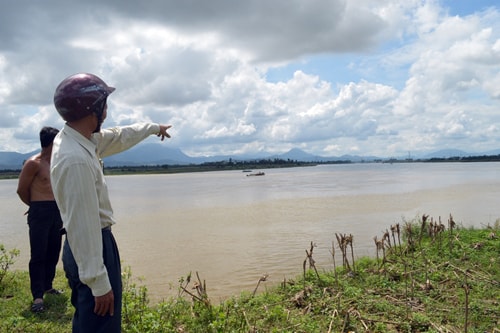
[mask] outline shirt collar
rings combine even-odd
[[[71,127],[69,125],[65,124],[62,130],[65,134],[72,138],[87,150],[93,154],[95,154],[97,145],[95,141],[93,140],[93,136],[90,140],[85,137],[77,131]]]

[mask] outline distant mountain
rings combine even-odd
[[[437,158],[441,158],[460,157],[475,156],[478,154],[471,154],[461,150],[455,149],[443,149],[423,156],[424,159]]]
[[[482,154],[479,155],[500,155],[500,149],[497,149],[493,150],[487,151]]]
[[[109,167],[114,166],[130,166],[153,165],[178,165],[201,164],[207,162],[227,161],[230,159],[237,161],[242,161],[266,159],[280,159],[304,162],[322,162],[343,161],[348,160],[354,162],[366,162],[387,159],[387,157],[348,155],[326,157],[310,154],[298,148],[294,148],[282,154],[269,154],[262,152],[254,154],[236,155],[223,155],[204,157],[191,157],[187,155],[178,148],[172,148],[167,145],[151,143],[144,143],[136,146],[122,153],[104,158],[104,164]],[[462,157],[488,155],[500,155],[500,149],[481,153],[470,154],[461,150],[453,149],[445,149],[424,155],[412,154],[415,158],[423,159],[438,158]],[[12,169],[17,170],[21,168],[24,161],[39,150],[24,154],[13,152],[0,152],[0,170]],[[408,157],[403,157],[399,159],[404,159]]]
[[[41,150],[37,150],[32,152],[23,154],[22,153],[12,152],[0,152],[0,170],[12,169],[13,170],[21,169],[24,162],[27,159],[33,155],[39,152]]]
[[[273,155],[266,157],[272,159],[277,158],[287,160],[294,160],[302,162],[322,162],[343,161],[347,160],[355,162],[366,161],[372,161],[380,158],[372,156],[341,155],[340,157],[336,156],[322,156],[310,154],[298,148],[294,148],[289,151],[285,153],[281,154]]]
[[[283,154],[272,155],[268,157],[272,159],[277,158],[285,160],[309,161],[316,161],[321,158],[321,157],[307,153],[302,150],[297,148],[294,148]]]
[[[129,166],[152,165],[177,164],[181,165],[190,164],[196,164],[198,159],[187,156],[179,149],[174,149],[165,145],[157,144],[138,144],[132,148],[121,153],[104,158],[103,159],[105,166]]]

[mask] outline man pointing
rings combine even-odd
[[[58,205],[66,232],[66,238],[63,248],[63,265],[72,292],[71,301],[76,310],[73,319],[73,332],[86,333],[106,332],[111,333],[121,331],[121,308],[122,294],[120,256],[111,229],[115,222],[101,163],[101,158],[126,150],[153,134],[159,136],[162,141],[170,136],[167,130],[172,126],[153,123],[145,123],[107,129],[100,128],[107,115],[107,98],[115,89],[93,74],[79,73],[64,79],[57,87],[54,96],[54,102],[56,109],[66,123],[54,140],[52,152],[51,181],[55,199]]]

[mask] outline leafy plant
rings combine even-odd
[[[14,258],[18,256],[19,256],[20,251],[17,249],[13,249],[9,251],[7,250],[3,244],[0,244],[0,287],[2,286],[3,280],[7,274],[8,271],[10,267],[14,262]]]

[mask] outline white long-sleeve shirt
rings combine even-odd
[[[145,123],[105,129],[93,134],[91,141],[66,124],[55,138],[53,144],[51,162],[51,183],[55,198],[60,211],[69,244],[78,267],[79,276],[81,281],[90,287],[94,296],[101,296],[110,291],[111,287],[106,269],[103,262],[102,229],[115,224],[107,187],[99,158],[115,154],[130,148],[152,134],[158,134],[161,128],[158,124]]]

